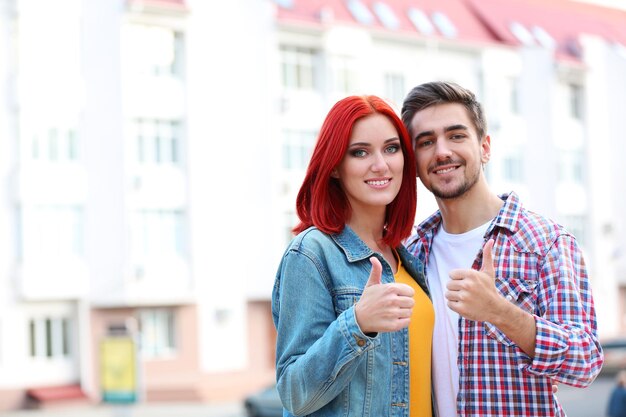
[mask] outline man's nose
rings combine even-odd
[[[447,141],[445,138],[440,138],[436,141],[435,145],[435,149],[436,155],[439,158],[446,158],[450,156],[451,154],[451,150]]]

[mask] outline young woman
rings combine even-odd
[[[416,206],[416,179],[415,162],[410,139],[403,124],[389,105],[376,96],[351,96],[337,102],[324,120],[304,181],[297,198],[297,210],[301,223],[293,230],[298,234],[285,252],[278,270],[272,297],[273,319],[278,332],[277,345],[277,387],[287,415],[337,416],[432,416],[430,371],[432,334],[434,315],[423,275],[423,266],[410,256],[400,242],[411,234]]]

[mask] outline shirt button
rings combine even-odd
[[[359,347],[363,347],[366,343],[365,340],[361,339],[357,339],[357,344]]]
[[[513,296],[509,294],[506,296],[506,298],[508,301],[512,301],[513,300]]]

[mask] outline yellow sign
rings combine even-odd
[[[103,401],[107,402],[124,403],[135,402],[137,398],[137,381],[136,350],[135,343],[131,337],[109,337],[102,341],[100,347],[101,371],[101,386],[103,394]]]

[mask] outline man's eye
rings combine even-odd
[[[434,142],[431,140],[423,140],[417,143],[417,148],[421,148],[429,146]]]

